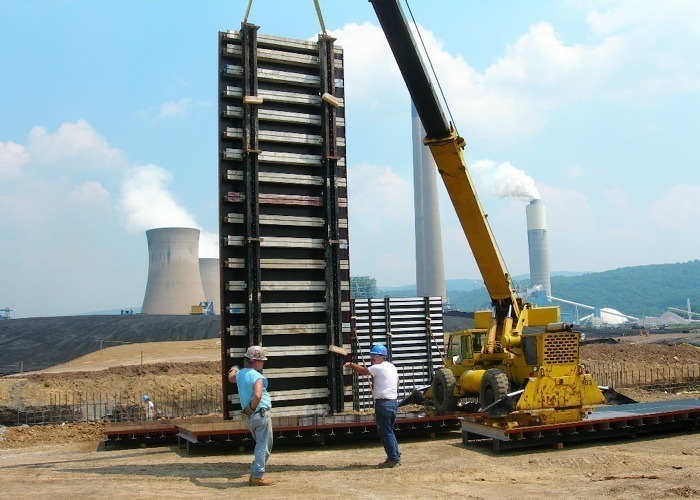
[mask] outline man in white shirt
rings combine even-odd
[[[370,359],[371,363],[369,367],[359,365],[351,362],[345,363],[345,367],[349,367],[359,374],[372,376],[372,384],[373,398],[375,402],[375,418],[378,434],[388,457],[383,463],[379,464],[379,468],[391,468],[400,466],[401,455],[398,448],[398,444],[394,433],[394,429],[398,408],[398,395],[399,379],[396,367],[386,359],[388,354],[387,348],[382,344],[374,344],[370,352]]]
[[[142,402],[145,406],[146,420],[150,421],[154,420],[156,416],[156,412],[154,403],[150,399],[148,395],[142,395]]]

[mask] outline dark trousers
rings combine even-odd
[[[377,431],[381,442],[384,447],[388,460],[400,461],[400,454],[397,441],[394,432],[395,423],[398,409],[398,400],[393,400],[377,399],[375,402],[375,419],[377,426]]]

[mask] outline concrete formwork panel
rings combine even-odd
[[[329,36],[320,36],[317,43],[258,34],[258,26],[243,24],[240,30],[219,33],[219,179],[222,347],[222,375],[227,418],[239,408],[235,386],[226,381],[228,367],[241,363],[246,346],[259,343],[269,349],[265,373],[269,380],[275,415],[342,412],[351,398],[350,377],[343,375],[342,358],[328,353],[328,345],[349,345],[349,279],[343,71],[343,52]]]
[[[415,388],[427,385],[431,382],[434,370],[442,365],[442,352],[444,354],[442,301],[441,297],[425,297],[366,299],[356,299],[352,301],[356,340],[353,344],[353,355],[369,365],[369,352],[373,344],[378,343],[386,344],[390,360],[397,368],[400,380],[399,399],[410,395]],[[355,375],[353,384],[354,406],[356,410],[365,410],[373,407],[372,397],[367,377]]]

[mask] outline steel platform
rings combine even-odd
[[[174,420],[158,420],[154,421],[145,421],[127,422],[107,423],[103,431],[103,436],[105,447],[111,444],[118,444],[122,441],[126,442],[132,440],[160,438],[161,439],[176,436],[178,431],[178,427]]]
[[[631,437],[639,435],[676,431],[700,429],[700,398],[664,401],[597,407],[581,421],[576,422],[514,428],[510,429],[487,425],[483,413],[461,417],[462,441],[467,446],[471,440],[491,439],[493,451],[497,453],[509,449],[554,445],[560,447],[567,443],[626,436]]]
[[[321,415],[272,417],[275,445],[284,444],[323,443],[328,442],[358,440],[369,438],[376,439],[374,414],[342,414],[340,415]],[[179,424],[177,434],[179,447],[186,447],[190,453],[190,445],[199,444],[210,444],[217,442],[241,447],[252,446],[253,442],[244,420],[221,420],[217,422],[202,423],[196,422]],[[438,415],[433,412],[400,412],[397,417],[395,429],[396,436],[421,435],[432,436],[439,433],[458,430],[460,426],[458,413]]]
[[[180,447],[186,447],[190,453],[190,445],[220,443],[241,447],[252,446],[253,442],[244,419],[225,420],[221,417],[200,418],[186,419],[113,423],[106,424],[103,434],[105,448],[110,445],[116,446],[147,442],[146,440],[177,440]],[[284,444],[320,443],[368,438],[376,438],[374,414],[342,414],[336,415],[279,416],[273,418],[273,427],[275,435],[276,445]],[[417,435],[430,435],[459,430],[460,426],[459,416],[463,413],[454,413],[439,415],[431,411],[425,412],[402,412],[398,414],[395,431],[398,436]]]

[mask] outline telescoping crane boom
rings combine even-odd
[[[479,200],[462,152],[467,143],[447,121],[398,0],[369,0],[372,4],[425,130],[425,143],[430,149],[471,249],[492,302],[492,311],[475,312],[475,329],[451,334],[444,367],[436,371],[430,394],[438,410],[453,410],[459,398],[478,395],[483,409],[498,409],[498,416],[508,414],[511,419],[523,422],[559,422],[580,419],[587,406],[605,402],[604,396],[591,377],[579,362],[579,333],[572,331],[570,325],[560,322],[559,307],[534,308],[517,297]],[[535,333],[525,332],[526,327],[546,327]]]

